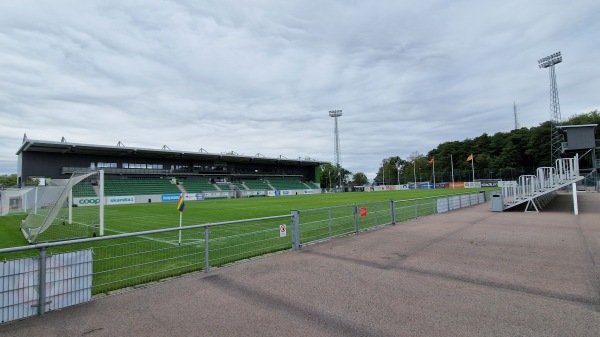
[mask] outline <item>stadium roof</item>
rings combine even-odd
[[[283,156],[276,158],[265,157],[259,154],[255,156],[245,156],[232,153],[222,153],[218,154],[214,153],[175,150],[165,149],[152,149],[135,147],[95,145],[93,144],[71,143],[64,140],[58,142],[30,139],[25,135],[21,146],[15,154],[19,155],[23,152],[70,153],[100,155],[125,156],[134,156],[138,155],[145,158],[181,159],[196,160],[219,160],[228,162],[278,164],[283,164],[313,166],[329,163],[309,158],[289,159]]]

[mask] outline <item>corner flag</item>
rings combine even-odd
[[[180,196],[177,205],[177,210],[181,211],[180,212],[180,221],[179,226],[181,229],[182,225],[182,214],[185,207],[185,204],[183,194],[180,194]],[[178,241],[180,246],[182,242],[182,232],[180,229],[179,234],[179,239]]]
[[[177,210],[180,210],[178,211],[183,212],[184,208],[185,208],[185,204],[184,199],[182,194],[181,194],[178,201],[177,206]]]
[[[467,159],[467,161],[470,161],[472,166],[472,181],[474,182],[475,178],[474,180],[474,158],[472,152]]]

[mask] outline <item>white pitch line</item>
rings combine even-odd
[[[175,246],[179,245],[177,241],[178,240],[171,241],[163,240],[155,238],[153,238],[145,236],[137,236],[148,240],[169,244]],[[111,229],[105,229],[105,231],[109,231],[114,232],[120,234],[127,234],[130,232],[127,232],[119,231]],[[198,244],[203,243],[204,243],[204,239],[199,239],[194,242],[197,242]]]

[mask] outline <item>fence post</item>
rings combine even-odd
[[[415,199],[415,219],[419,217],[418,208],[418,199]]]
[[[331,208],[329,208],[328,211],[328,217],[329,233],[329,234],[330,239],[333,235],[332,227]]]
[[[208,226],[204,226],[204,257],[205,261],[204,266],[204,271],[207,272],[209,271],[209,233]]]
[[[294,209],[291,213],[292,229],[292,246],[293,250],[299,250],[301,245],[300,244],[300,220],[299,211]]]
[[[46,247],[40,247],[39,266],[39,273],[38,296],[38,315],[41,316],[45,313],[46,296],[45,292],[46,288]]]
[[[359,216],[358,205],[353,205],[354,220],[355,226],[355,233],[358,234],[359,232]]]
[[[394,225],[396,224],[396,220],[395,205],[394,200],[390,200],[391,214],[391,224]]]

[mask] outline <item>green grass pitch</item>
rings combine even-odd
[[[279,238],[279,224],[290,224],[289,216],[292,210],[300,210],[302,243],[353,232],[354,224],[350,204],[366,205],[369,210],[369,216],[361,219],[361,228],[366,228],[374,224],[385,224],[390,217],[389,207],[385,202],[391,200],[403,200],[461,193],[475,193],[479,190],[455,189],[434,189],[428,190],[341,193],[272,197],[261,197],[237,199],[219,199],[187,202],[182,217],[183,226],[283,215],[287,218],[209,227],[209,265],[215,267],[267,253],[291,248],[291,228],[287,237]],[[179,231],[144,236],[49,248],[49,254],[88,248],[94,249],[94,272],[93,293],[100,293],[203,269],[205,262],[204,229],[182,231],[182,239],[179,245]],[[150,203],[144,204],[105,206],[105,235],[109,235],[178,227],[180,215],[176,208],[176,203]],[[0,216],[0,248],[23,246],[28,244],[19,229],[19,223],[25,216]],[[36,251],[0,255],[1,260],[20,257],[38,255]],[[434,211],[423,207],[418,216],[430,214]],[[303,212],[303,210],[318,209],[345,205],[328,210]]]

